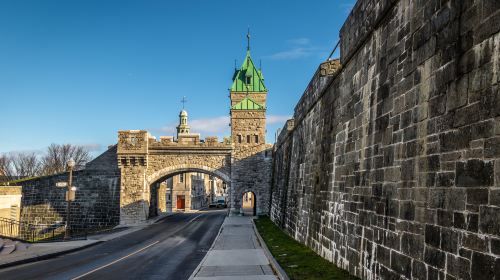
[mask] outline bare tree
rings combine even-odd
[[[0,154],[0,182],[2,182],[9,181],[13,179],[14,173],[12,164],[12,160],[10,156],[6,154]]]
[[[70,144],[51,144],[47,149],[46,153],[41,160],[42,164],[42,171],[44,175],[49,175],[59,173],[66,171],[66,164],[71,157],[75,162],[75,170],[83,169],[86,163],[92,159],[87,149],[81,146],[74,145]]]
[[[16,153],[11,156],[13,170],[16,176],[21,177],[34,177],[40,175],[41,167],[39,158],[36,153],[32,152],[24,152],[20,153]]]

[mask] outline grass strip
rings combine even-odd
[[[274,257],[290,278],[290,279],[313,280],[328,279],[332,280],[343,279],[359,279],[348,274],[348,272],[335,266],[334,264],[321,257],[309,248],[290,237],[277,226],[267,217],[259,217],[255,222],[257,229]]]

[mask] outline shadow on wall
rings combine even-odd
[[[253,155],[233,162],[231,174],[232,174],[231,210],[233,214],[238,214],[242,213],[242,201],[244,194],[249,192],[254,193],[256,205],[256,215],[269,215],[271,173],[272,161],[272,152],[270,148],[263,151]]]

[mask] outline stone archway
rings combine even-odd
[[[149,216],[151,201],[151,185],[161,179],[171,175],[191,171],[212,174],[224,180],[227,185],[231,184],[231,163],[232,147],[229,141],[219,143],[216,138],[208,138],[203,141],[199,140],[195,134],[192,139],[174,142],[172,137],[162,137],[159,142],[146,131],[120,131],[117,154],[121,177],[120,200],[120,224],[136,224],[146,221]]]
[[[230,175],[221,170],[198,164],[188,163],[190,164],[185,164],[170,166],[164,168],[153,173],[146,178],[146,182],[149,186],[154,183],[163,178],[169,177],[180,173],[197,172],[208,174],[216,176],[220,178],[228,184],[231,182]]]
[[[179,211],[198,209],[201,207],[207,207],[215,195],[216,186],[211,184],[215,179],[208,177],[204,179],[202,196],[200,196],[199,189],[196,192],[196,199],[191,192],[195,189],[190,188],[186,189],[182,189],[183,182],[175,181],[174,176],[181,174],[190,175],[188,174],[201,173],[216,178],[224,182],[224,191],[230,190],[231,182],[229,175],[221,171],[204,165],[194,164],[181,164],[183,165],[170,166],[157,171],[146,178],[146,184],[149,185],[149,208],[148,217],[151,218],[163,213],[175,211]],[[183,180],[193,187],[191,183],[193,179],[189,179],[185,175]],[[179,208],[177,198],[182,197],[182,208]],[[215,193],[210,193],[206,196],[211,189]],[[171,178],[169,183],[166,179]]]
[[[267,203],[266,199],[268,199],[266,193],[261,192],[258,188],[254,189],[255,188],[245,188],[243,189],[236,189],[231,195],[232,207],[235,209],[232,209],[234,213],[238,213],[241,214],[243,210],[243,197],[245,193],[252,193],[254,197],[255,201],[254,200],[255,206],[255,211],[254,215],[258,216],[267,213]]]
[[[253,191],[243,193],[242,197],[240,214],[241,213],[245,216],[256,216],[257,214],[257,197]]]

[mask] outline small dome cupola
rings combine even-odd
[[[187,112],[184,108],[180,111],[179,116],[179,125],[175,128],[177,128],[177,137],[179,137],[179,134],[189,134],[190,132],[190,128],[188,124],[188,114]],[[186,103],[185,98],[183,98],[183,103]]]

